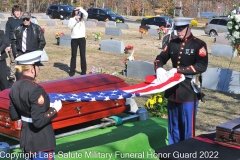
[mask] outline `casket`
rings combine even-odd
[[[63,108],[58,112],[58,117],[53,120],[53,127],[55,130],[74,125],[114,115],[129,111],[130,107],[127,105],[125,105],[126,99],[122,99],[120,100],[99,101],[91,102],[63,102]],[[115,89],[128,86],[121,78],[112,75],[104,74],[90,74],[82,76],[78,76],[62,79],[44,82],[39,84],[44,88],[47,93],[57,93],[55,92],[64,93],[75,93],[84,92],[101,91]],[[8,110],[10,101],[9,96],[10,88],[1,92],[0,93],[0,133],[7,136],[14,138],[19,138],[20,134],[21,124],[21,120],[14,122],[10,120]]]
[[[222,145],[229,146],[240,146],[240,118],[236,118],[236,119],[231,120],[227,122],[217,125],[216,130],[216,139],[215,137],[216,142]]]

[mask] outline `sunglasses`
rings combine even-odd
[[[26,21],[24,20],[28,21],[31,19],[29,18],[24,18],[21,20]]]

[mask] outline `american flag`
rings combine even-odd
[[[101,91],[91,92],[71,93],[48,93],[51,103],[55,102],[55,100],[58,100],[72,102],[81,102],[100,101],[104,101],[122,99],[151,94],[162,92],[169,88],[170,88],[181,82],[185,79],[184,75],[176,73],[173,77],[169,77],[167,81],[163,83],[157,83],[156,76],[148,76],[146,77],[146,81],[142,83],[117,89]]]

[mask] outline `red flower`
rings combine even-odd
[[[44,34],[45,32],[45,28],[41,28],[43,32]]]
[[[125,50],[133,50],[134,47],[129,45],[125,47]]]

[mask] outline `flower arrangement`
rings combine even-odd
[[[198,21],[194,19],[190,21],[191,26],[198,26]]]
[[[235,5],[233,5],[234,10],[232,11],[228,17],[227,28],[228,30],[227,35],[226,37],[230,40],[232,48],[233,48],[233,51],[237,52],[239,56],[240,54],[240,31],[239,33],[240,25],[240,14],[237,14],[236,9],[237,11],[237,6]]]
[[[117,18],[116,23],[122,23],[122,21],[118,19]]]
[[[158,34],[163,36],[168,33],[168,29],[163,26],[160,27],[156,30],[158,30]]]
[[[125,47],[124,51],[125,53],[129,53],[130,50],[133,50],[134,47],[130,45],[129,45]]]
[[[43,32],[44,34],[45,32],[45,28],[41,28]]]
[[[91,72],[88,73],[90,74],[95,73],[99,73],[110,74],[110,72],[109,71],[105,71],[105,70],[99,67],[98,68],[94,66],[92,66],[92,68]],[[116,72],[113,72],[112,75],[117,75],[120,73]]]
[[[143,28],[140,28],[139,31],[141,34],[146,34],[147,32],[147,30]]]
[[[167,100],[164,96],[164,94],[162,91],[161,93],[157,93],[153,95],[146,101],[145,106],[149,113],[151,117],[162,117],[167,115]]]
[[[57,39],[61,38],[59,37],[65,34],[62,32],[56,32],[55,37]]]
[[[95,41],[100,40],[101,40],[101,32],[96,32],[91,35],[94,36],[95,40]]]
[[[141,33],[141,37],[139,38],[143,38],[143,34],[146,34],[147,32],[147,30],[143,28],[140,28],[139,31]]]

